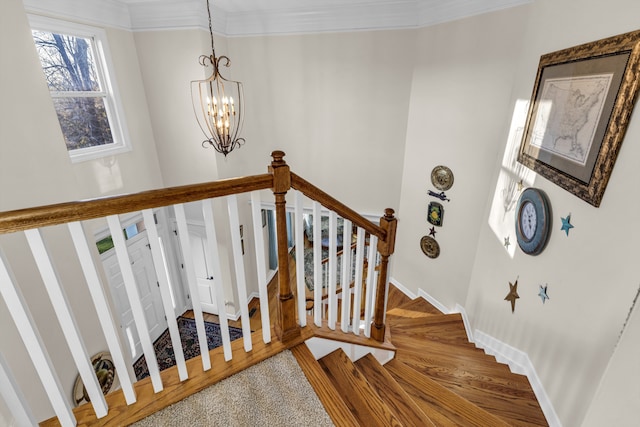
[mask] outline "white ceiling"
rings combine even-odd
[[[213,18],[214,32],[229,36],[236,36],[370,30],[379,29],[419,28],[532,2],[534,0],[210,0]],[[48,14],[92,23],[137,31],[160,29],[207,27],[206,0],[23,0],[27,12]]]

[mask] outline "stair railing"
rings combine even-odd
[[[139,193],[0,212],[0,234],[19,239],[22,232],[29,248],[97,418],[105,417],[109,410],[85,344],[50,251],[51,246],[62,244],[46,239],[49,227],[56,228],[56,239],[63,232],[70,236],[69,248],[64,248],[68,257],[75,255],[80,266],[111,355],[126,403],[131,406],[137,399],[118,326],[109,309],[110,305],[99,269],[92,235],[89,239],[85,225],[89,220],[106,219],[112,237],[118,262],[155,393],[163,391],[163,384],[140,296],[137,291],[119,215],[140,211],[143,216],[173,346],[180,381],[186,381],[188,374],[171,299],[171,291],[162,262],[162,254],[153,209],[173,207],[180,247],[184,257],[186,274],[200,345],[203,372],[211,369],[202,310],[199,302],[184,204],[199,203],[202,210],[209,249],[208,253],[215,277],[221,277],[213,203],[214,198],[225,198],[228,208],[233,260],[242,322],[244,350],[249,353],[252,348],[249,314],[240,236],[237,194],[251,192],[263,342],[270,342],[271,334],[260,209],[260,190],[272,189],[275,199],[278,269],[278,299],[274,329],[279,340],[286,343],[300,336],[302,325],[306,324],[303,292],[298,300],[303,310],[298,311],[290,283],[286,217],[286,194],[291,189],[296,189],[296,239],[300,238],[302,218],[299,202],[301,193],[312,199],[318,214],[320,204],[331,210],[332,236],[335,245],[335,219],[339,214],[351,230],[351,223],[359,228],[356,258],[364,255],[364,233],[371,235],[368,259],[374,259],[377,250],[379,263],[369,263],[368,281],[377,276],[377,283],[366,286],[376,292],[369,297],[372,304],[364,321],[371,324],[371,337],[383,342],[385,333],[384,317],[387,286],[387,265],[394,248],[396,220],[391,209],[387,209],[378,226],[289,170],[282,151],[274,151],[268,173],[207,183],[147,191]],[[22,293],[18,275],[14,275],[8,258],[0,248],[0,292],[31,358],[60,424],[73,427],[77,423],[67,391],[63,390],[56,370]],[[224,291],[219,283],[215,288],[225,360],[232,359]],[[30,410],[5,361],[0,357],[0,371],[16,404],[16,411],[29,414]],[[330,264],[335,267],[336,250],[333,246]]]

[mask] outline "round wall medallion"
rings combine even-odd
[[[445,166],[439,165],[434,168],[431,173],[431,182],[437,189],[445,191],[450,189],[452,187],[454,180],[453,174],[449,168]]]
[[[431,258],[437,258],[440,253],[440,248],[438,242],[433,238],[429,236],[423,236],[420,242],[420,246],[422,250],[425,255]]]
[[[91,361],[103,393],[105,395],[110,391],[117,388],[119,386],[117,378],[115,374],[115,366],[109,352],[100,352],[92,357]],[[73,402],[75,406],[80,406],[79,405],[90,401],[89,396],[79,375],[77,376],[73,389]]]

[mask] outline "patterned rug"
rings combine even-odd
[[[195,320],[182,317],[178,317],[177,321],[182,343],[185,359],[187,360],[200,355],[200,350]],[[175,356],[168,328],[161,335],[154,343],[154,347],[160,371],[175,365]],[[209,350],[223,345],[220,331],[220,327],[217,323],[204,322],[206,332]],[[144,354],[133,365],[137,380],[140,380],[150,375],[149,374]],[[229,327],[231,341],[235,340],[243,336],[241,328]]]

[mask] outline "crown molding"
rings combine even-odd
[[[132,25],[127,5],[115,0],[103,0],[99,1],[93,0],[23,0],[25,11],[32,14],[48,16],[72,21],[100,26],[113,27],[123,29],[131,29]]]
[[[290,2],[294,6],[266,9],[226,10],[215,5],[211,6],[214,32],[226,36],[250,36],[394,29],[407,29],[424,27],[533,2],[533,0],[365,0],[352,2],[331,2],[319,5],[308,2]],[[51,16],[91,24],[137,31],[195,28],[209,29],[205,2],[201,0],[23,0],[25,10],[29,13]]]

